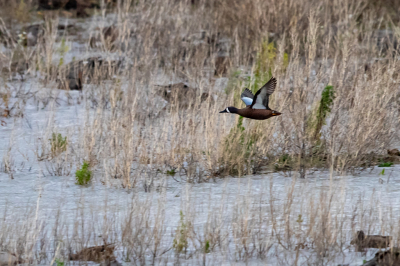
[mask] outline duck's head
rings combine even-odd
[[[272,116],[278,116],[282,114],[283,113],[277,112],[279,111],[272,110]]]
[[[228,107],[222,111],[218,112],[221,113],[237,113],[238,109],[235,107]]]

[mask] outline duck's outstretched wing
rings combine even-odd
[[[257,91],[254,97],[253,103],[251,104],[251,108],[254,109],[264,109],[271,110],[268,105],[269,100],[269,96],[275,91],[276,84],[277,82],[276,80],[273,76],[268,82]]]
[[[242,101],[247,105],[245,106],[250,106],[253,102],[254,95],[253,94],[250,90],[246,88],[241,95],[241,96]]]

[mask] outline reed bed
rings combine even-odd
[[[135,186],[139,171],[132,171],[132,162],[137,161],[146,168],[159,169],[168,167],[184,172],[188,179],[201,181],[210,176],[253,174],[266,167],[271,170],[280,169],[280,161],[290,161],[288,168],[298,170],[304,178],[308,169],[315,167],[344,172],[373,164],[371,157],[382,155],[398,142],[399,116],[399,91],[397,87],[397,42],[395,26],[390,17],[382,21],[368,2],[358,1],[347,5],[308,1],[300,5],[287,1],[288,7],[279,2],[248,1],[242,5],[247,7],[241,11],[238,1],[229,5],[223,1],[213,3],[176,1],[157,3],[123,1],[116,7],[113,19],[107,19],[106,9],[95,18],[93,24],[105,27],[112,21],[115,32],[113,42],[100,31],[92,26],[81,34],[79,42],[87,43],[90,38],[97,38],[96,48],[89,47],[81,56],[99,50],[104,58],[82,74],[84,82],[94,84],[90,86],[83,85],[84,106],[93,112],[86,115],[88,119],[80,129],[83,133],[79,139],[81,150],[70,159],[77,161],[98,161],[98,169],[113,169],[127,187]],[[65,70],[71,71],[72,63],[64,65],[64,56],[77,53],[69,45],[73,46],[67,31],[60,33],[57,13],[44,14],[43,33],[33,48],[13,43],[3,55],[8,61],[9,78],[15,75],[12,68],[26,67],[24,75],[40,75],[44,86],[54,88],[54,81],[65,79]],[[245,86],[255,90],[273,75],[278,78],[278,87],[270,105],[284,113],[281,117],[260,122],[240,119],[218,114],[219,110],[234,104],[241,106],[239,95]],[[175,79],[194,86],[195,94],[176,97],[183,92],[172,93],[166,101],[156,85],[170,85]],[[321,110],[323,88],[331,87],[329,105]],[[214,76],[223,66],[226,78],[219,79]],[[45,97],[39,100],[46,106],[53,100]],[[4,35],[12,37],[3,20]],[[105,165],[105,161],[112,162],[113,166]],[[77,63],[75,71],[83,67]],[[2,95],[7,98],[7,87]],[[395,29],[382,31],[390,27]]]
[[[86,163],[93,174],[91,184],[121,189],[121,193],[143,191],[150,193],[142,199],[133,197],[122,214],[115,209],[100,208],[101,219],[85,214],[88,209],[81,208],[72,224],[61,214],[57,214],[56,223],[46,224],[46,218],[37,218],[38,209],[9,214],[5,206],[0,247],[13,253],[22,260],[41,262],[68,261],[69,252],[94,244],[117,242],[120,257],[135,264],[166,264],[171,261],[213,265],[219,261],[273,260],[282,265],[330,265],[349,250],[348,242],[358,227],[398,237],[396,211],[390,208],[376,209],[376,195],[369,196],[370,202],[355,199],[349,204],[345,184],[337,187],[331,183],[316,193],[301,193],[298,178],[314,177],[313,172],[329,173],[331,182],[336,175],[356,174],[379,163],[399,160],[385,154],[400,142],[400,102],[398,50],[399,20],[397,2],[383,1],[378,5],[369,0],[348,1],[276,0],[152,1],[103,1],[92,12],[93,16],[84,20],[72,18],[60,11],[36,11],[37,1],[23,1],[11,6],[0,0],[0,39],[4,46],[0,53],[0,109],[2,128],[9,126],[10,136],[4,145],[1,169],[11,180],[30,165],[42,176],[71,177]],[[276,203],[272,179],[256,193],[251,189],[232,208],[224,209],[224,203],[210,204],[201,216],[190,200],[192,183],[220,182],[219,177],[272,173],[293,176],[293,182],[280,196],[282,202]],[[255,121],[218,113],[228,106],[242,107],[239,94],[247,87],[254,92],[272,76],[277,77],[278,85],[269,105],[284,114],[265,121]],[[166,184],[172,180],[179,183],[183,191],[181,213],[168,214]],[[44,111],[45,122],[38,127],[31,126],[32,106]],[[72,126],[61,125],[60,116],[67,109],[75,109],[76,119]],[[30,125],[30,145],[20,141],[21,120]],[[172,215],[177,217],[172,229],[165,221]],[[79,87],[78,78],[83,83],[81,92],[70,91],[73,85]],[[39,24],[36,38],[28,25]]]

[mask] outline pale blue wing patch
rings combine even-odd
[[[254,100],[248,97],[243,97],[241,98],[242,100],[246,105],[247,106],[251,105],[253,101]]]

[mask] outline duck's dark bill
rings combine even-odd
[[[226,108],[225,110],[218,112],[221,113],[227,113]]]

